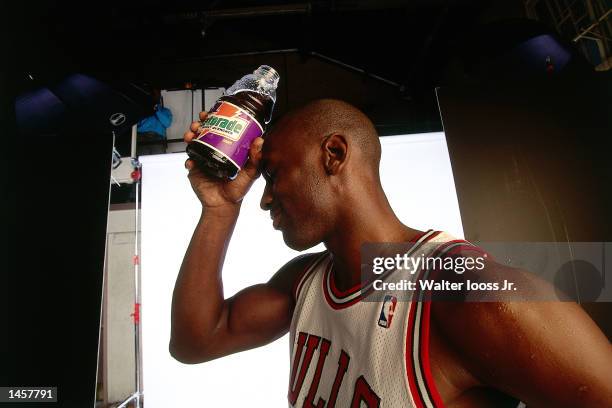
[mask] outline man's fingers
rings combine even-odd
[[[260,174],[260,170],[259,166],[261,161],[263,142],[263,138],[259,137],[254,139],[250,147],[249,154],[249,158],[242,170],[249,178],[254,179],[258,178]]]
[[[197,136],[197,132],[201,125],[201,123],[196,121],[197,122],[193,122],[190,126],[190,130],[184,133],[184,141],[185,143],[189,143]]]
[[[187,159],[185,163],[185,167],[188,171],[187,177],[191,180],[197,180],[202,178],[206,178],[206,176],[202,171],[197,165],[195,161],[191,159]]]
[[[251,144],[249,152],[249,160],[257,169],[261,160],[263,144],[264,143],[264,139],[260,137],[256,137]]]
[[[199,115],[200,120],[203,121],[205,120],[208,115],[208,112],[200,112]]]
[[[184,142],[186,143],[190,143],[192,140],[196,135],[196,134],[190,131],[188,131],[184,133]]]
[[[190,126],[190,130],[193,132],[197,132],[198,130],[201,126],[202,125],[201,122],[197,121],[193,122],[192,122]]]

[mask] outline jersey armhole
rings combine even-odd
[[[490,253],[468,241],[464,240],[454,240],[446,243],[441,246],[436,252],[442,256],[454,256],[461,255],[475,254],[494,260]]]
[[[327,254],[327,252],[323,252],[323,253],[315,255],[312,259],[307,265],[307,267],[300,271],[298,275],[293,284],[292,290],[293,298],[296,303],[298,299],[305,282],[312,272],[320,262]]]
[[[408,391],[411,395],[416,408],[443,408],[444,404],[435,384],[431,370],[430,357],[430,333],[431,311],[431,301],[419,300],[421,294],[418,290],[414,292],[408,317],[406,337],[405,362],[408,384]],[[432,257],[438,257],[455,256],[469,253],[489,257],[488,253],[481,248],[463,239],[452,239],[443,243],[433,252]]]
[[[429,346],[431,302],[427,301],[420,302],[413,300],[411,304],[410,312],[408,318],[406,338],[406,348],[405,352],[407,376],[409,388],[408,391],[410,393],[415,404],[415,408],[444,408],[443,402],[435,384],[431,371]]]

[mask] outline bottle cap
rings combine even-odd
[[[252,73],[257,75],[264,79],[269,85],[275,88],[277,87],[280,76],[276,70],[269,66],[265,65],[261,65]]]

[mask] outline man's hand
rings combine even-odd
[[[198,168],[193,160],[189,159],[185,162],[185,166],[189,171],[189,179],[192,187],[198,198],[206,210],[212,213],[222,215],[235,213],[241,202],[255,180],[260,176],[259,165],[261,158],[261,150],[263,143],[263,139],[258,137],[251,143],[249,154],[249,159],[245,165],[238,173],[237,177],[233,180],[221,180],[212,178],[206,175]],[[185,132],[184,137],[184,141],[189,144],[197,135],[201,122],[193,122],[190,127],[189,131]],[[200,118],[203,122],[207,116],[207,112],[200,112]]]

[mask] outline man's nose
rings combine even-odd
[[[269,183],[266,183],[266,185],[260,201],[260,205],[261,209],[265,211],[270,210],[272,205],[273,199],[271,192],[271,188]]]

